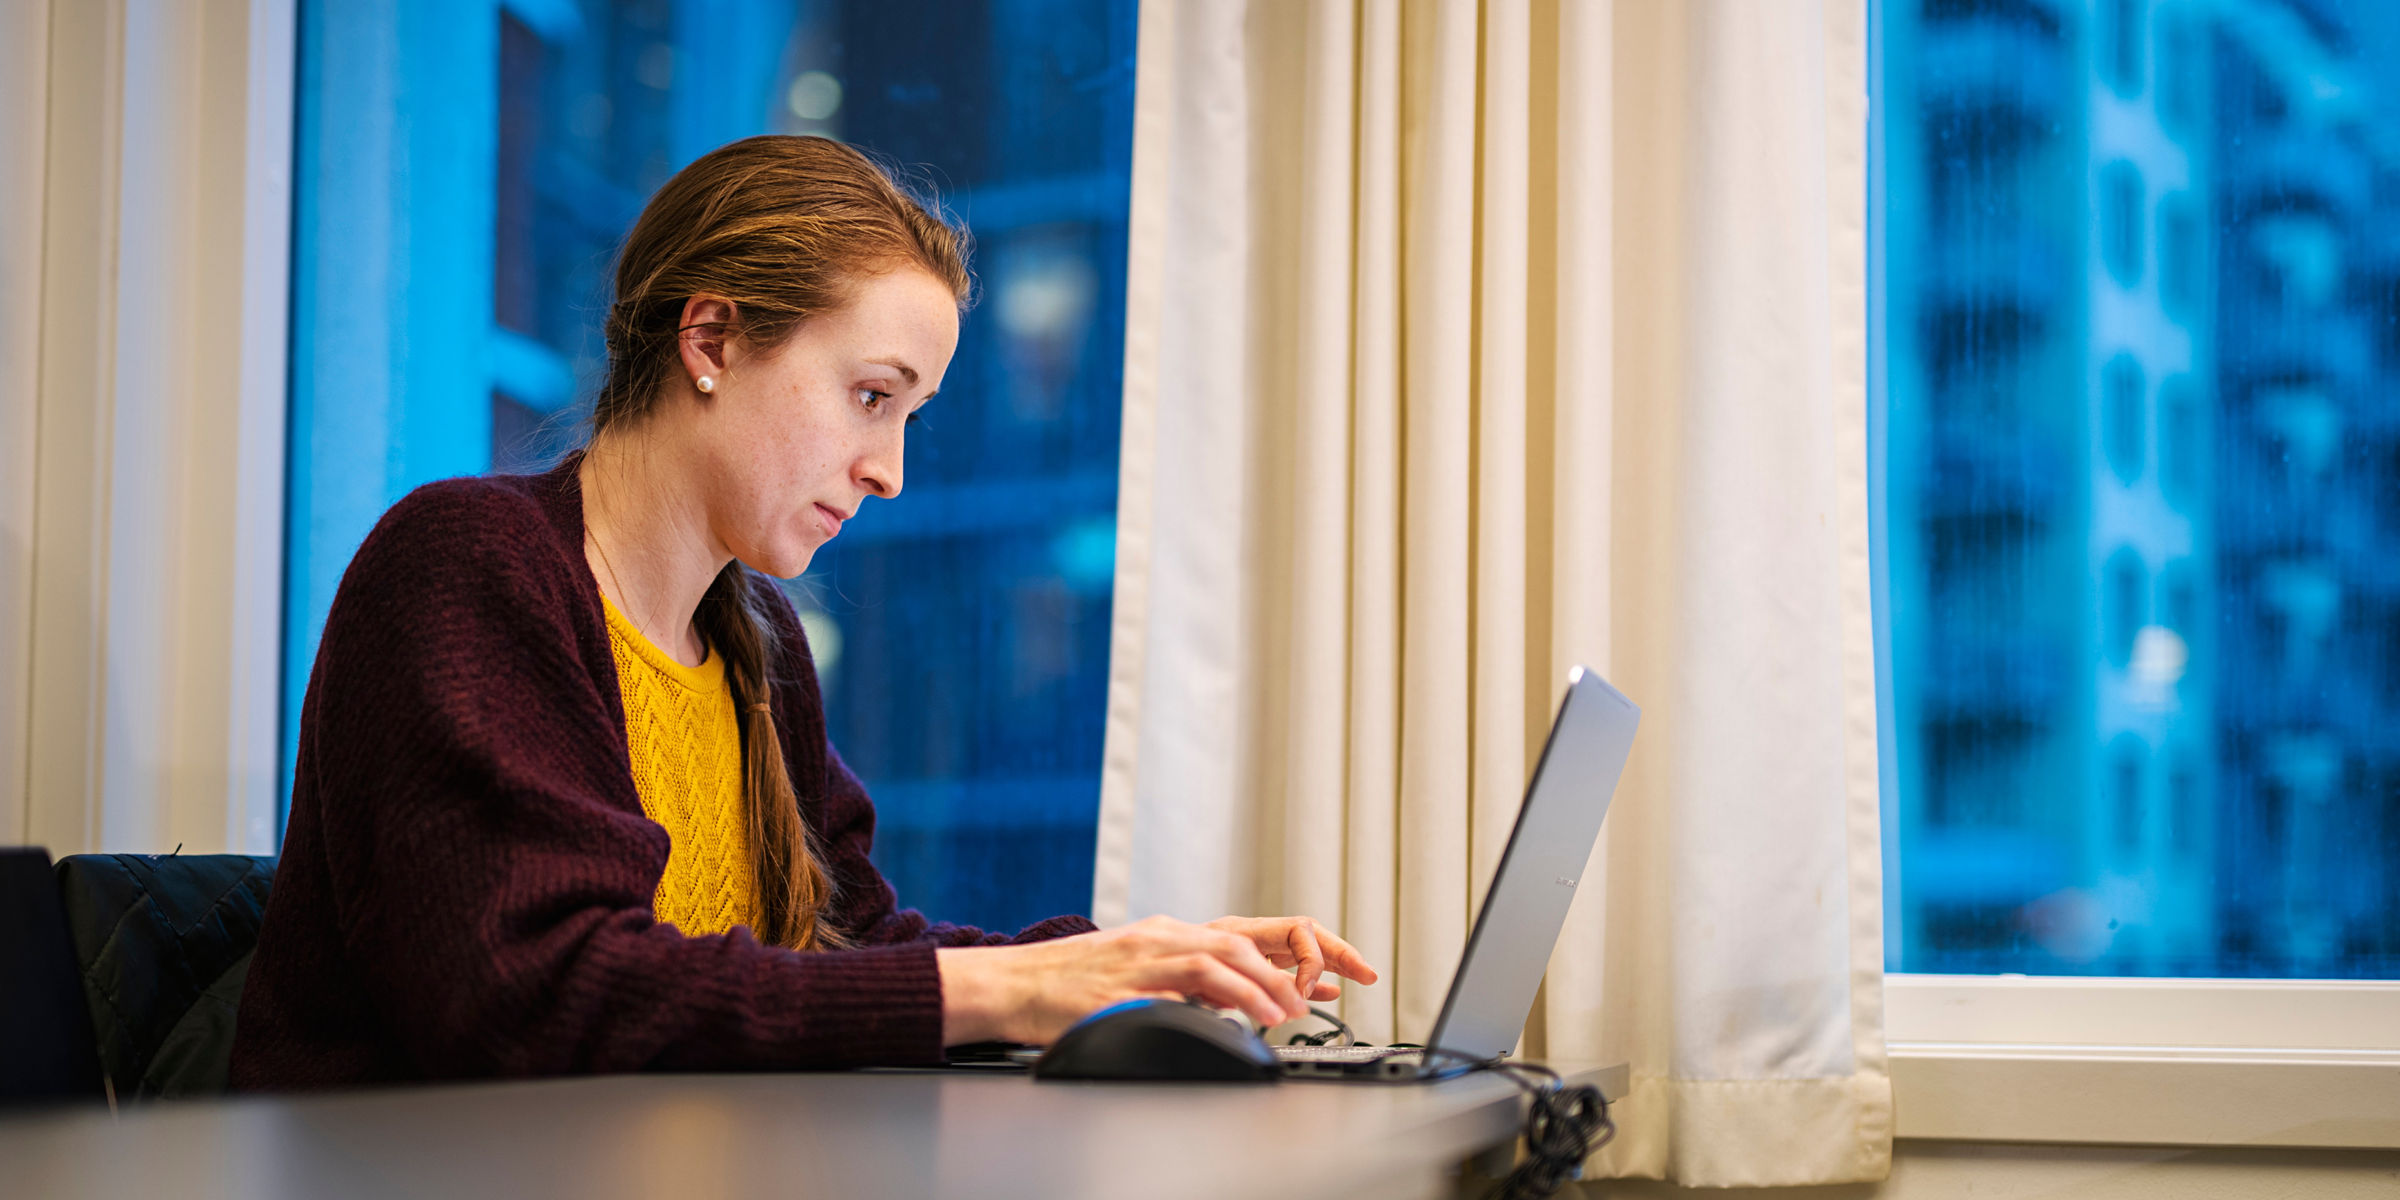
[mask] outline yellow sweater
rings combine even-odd
[[[720,656],[712,651],[699,667],[683,666],[650,641],[603,595],[625,715],[632,775],[646,815],[666,828],[672,840],[669,860],[653,901],[656,918],[691,936],[726,933],[738,925],[756,928],[758,903],[742,801],[742,756],[738,718]]]

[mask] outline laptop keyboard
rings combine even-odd
[[[1418,1055],[1418,1050],[1377,1046],[1315,1046],[1301,1045],[1272,1047],[1279,1059],[1286,1062],[1337,1063],[1372,1062],[1387,1058]]]

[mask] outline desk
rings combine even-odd
[[[1518,1090],[1501,1079],[1477,1075],[1433,1085],[1378,1086],[1296,1081],[1274,1085],[1037,1083],[1019,1072],[874,1072],[807,1074],[628,1076],[396,1089],[299,1098],[258,1097],[145,1105],[114,1119],[101,1110],[0,1117],[0,1177],[8,1194],[38,1198],[96,1196],[283,1197],[703,1197],[747,1195],[894,1197],[1420,1197],[1450,1194],[1458,1164],[1517,1137],[1523,1115]],[[1568,1077],[1623,1095],[1626,1068],[1569,1067]]]

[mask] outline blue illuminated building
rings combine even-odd
[[[874,102],[852,106],[841,136],[905,163],[935,164],[942,189],[973,231],[982,292],[943,387],[912,439],[903,497],[870,503],[818,560],[795,597],[839,628],[842,650],[827,683],[835,742],[871,787],[881,813],[876,859],[910,901],[948,918],[1007,928],[1090,906],[1110,635],[1135,37],[1133,1],[1023,0],[976,4],[859,2],[841,5],[840,45],[855,47],[921,46],[914,54],[863,53],[855,76]],[[938,40],[908,33],[936,22],[949,30]]]
[[[2219,266],[2222,428],[2215,455],[2226,673],[2221,709],[2223,936],[2227,956],[2266,973],[2342,975],[2359,961],[2400,959],[2400,844],[2400,662],[2393,657],[2400,626],[2400,508],[2393,503],[2400,480],[2394,291],[2392,145],[2361,93],[2374,83],[2349,5],[2295,3],[2277,11],[2243,12],[2219,26],[2214,55],[2217,150],[2230,165],[2217,187],[2229,221]]]
[[[789,591],[807,614],[836,744],[879,801],[876,857],[907,903],[949,919],[1006,927],[1089,906],[1108,648],[1134,58],[1133,0],[904,0],[303,0],[297,153],[285,771],[322,618],[353,550],[380,513],[417,484],[454,474],[537,469],[577,443],[606,360],[600,334],[614,251],[650,194],[686,162],[722,143],[760,132],[827,133],[915,169],[974,229],[982,291],[942,390],[911,437],[903,499],[871,502]]]
[[[2400,706],[2400,448],[2392,389],[2400,376],[2400,278],[2388,164],[2346,4],[2009,0],[1895,0],[1879,9],[1886,553],[1896,838],[1889,958],[1902,971],[2355,976],[2400,968]]]

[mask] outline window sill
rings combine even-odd
[[[2255,1050],[1966,1045],[1951,1043],[1894,1043],[1891,1047],[1897,1137],[1981,1141],[2278,1147],[2400,1148],[2400,1054],[2373,1051]]]
[[[2400,1021],[2393,1020],[2400,987],[2386,983],[2122,980],[1891,975],[1887,980],[1887,1008],[1897,1136],[1911,1139],[2144,1145],[2359,1148],[2400,1148]]]

